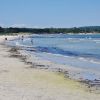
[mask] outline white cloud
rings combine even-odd
[[[35,26],[24,24],[14,24],[9,27],[13,27],[26,28],[41,28],[39,26]]]
[[[28,27],[26,24],[14,24],[9,27],[20,27],[18,28]]]

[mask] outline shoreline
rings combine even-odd
[[[82,78],[76,78],[72,75],[76,75],[75,74],[80,76],[80,73],[83,72],[81,68],[74,68],[70,66],[59,64],[46,60],[40,58],[35,55],[33,56],[30,55],[32,54],[28,52],[23,50],[23,49],[16,47],[14,47],[9,51],[14,53],[10,55],[12,56],[10,57],[17,57],[21,60],[26,64],[30,65],[32,65],[28,68],[33,69],[46,70],[50,72],[58,73],[63,75],[65,79],[69,79],[77,82],[84,86],[91,91],[94,91],[95,93],[95,89],[96,91],[98,90],[98,93],[100,92],[100,81],[95,79],[96,80],[90,80]],[[31,51],[34,52],[35,52],[35,50]],[[97,88],[99,88],[99,89],[98,89]]]
[[[13,46],[15,47],[10,46],[11,48],[10,52],[12,52],[14,53],[10,56],[15,57],[19,57],[17,58],[24,60],[22,61],[26,63],[24,64],[29,64],[32,66],[29,68],[34,68],[42,70],[43,68],[43,70],[47,70],[53,72],[62,73],[66,79],[67,78],[68,78],[75,81],[79,82],[83,84],[84,82],[84,85],[88,88],[92,88],[90,89],[91,91],[93,86],[94,87],[96,88],[92,90],[94,91],[97,90],[98,86],[100,86],[100,80],[99,80],[95,78],[95,80],[93,80],[85,79],[84,76],[81,76],[81,73],[83,73],[87,71],[80,68],[76,68],[75,66],[75,68],[71,66],[61,64],[55,63],[51,61],[47,60],[37,56],[34,54],[32,54],[36,52],[37,51],[33,48],[31,51],[33,52],[30,52],[30,50],[27,51],[26,49],[28,48],[27,46],[25,50],[25,48],[22,47],[24,46]],[[76,78],[77,76],[77,75],[81,78]],[[32,56],[33,55],[35,56]]]
[[[18,50],[17,52],[16,48],[7,47],[4,45],[0,45],[1,52],[2,50],[1,54],[4,54],[5,56],[3,59],[6,61],[5,59],[9,60],[9,59],[13,60],[11,63],[7,62],[9,65],[9,67],[7,67],[8,66],[6,63],[3,65],[6,65],[7,68],[7,71],[6,68],[2,70],[4,73],[4,77],[0,76],[0,80],[3,82],[0,82],[0,84],[6,84],[11,83],[18,84],[18,87],[15,87],[20,90],[19,86],[21,86],[21,88],[29,89],[29,91],[26,93],[30,93],[31,95],[30,90],[33,92],[31,93],[34,94],[34,91],[31,90],[32,87],[34,89],[32,90],[39,91],[36,93],[40,93],[35,95],[39,95],[43,98],[43,100],[49,100],[50,98],[54,98],[51,100],[66,100],[67,96],[68,98],[69,96],[70,100],[73,100],[73,98],[77,98],[74,100],[87,100],[89,99],[94,100],[99,100],[99,95],[94,93],[89,93],[93,91],[90,91],[83,85],[78,82],[77,82],[74,80],[69,79],[68,76],[65,78],[64,74],[63,74],[65,71],[68,75],[68,71],[66,69],[66,71],[58,68],[53,71],[52,72],[52,68],[48,70],[46,70],[48,66],[49,67],[54,66],[58,67],[59,65],[62,69],[62,66],[60,65],[55,64],[51,62],[48,62],[38,59],[38,57],[34,56],[34,58],[31,58],[31,56],[26,54],[22,50]],[[37,100],[38,96],[36,98],[34,95],[32,97],[36,99],[34,100]],[[33,62],[35,63],[30,62],[30,60],[34,59]],[[43,93],[44,94],[40,95],[42,93],[41,89],[43,89]],[[7,75],[8,73],[8,76],[5,76],[5,71]],[[79,93],[80,91],[80,95],[76,95]],[[59,96],[57,96],[58,94],[59,93],[60,93]],[[45,91],[47,91],[46,95],[45,92]],[[33,100],[31,97],[30,100]],[[41,97],[39,100],[42,100]],[[5,100],[7,99],[3,99],[1,100]],[[10,66],[11,66],[13,67],[10,68]],[[0,65],[2,65],[1,62]],[[20,99],[15,99],[18,100]],[[2,51],[3,49],[4,51]],[[9,51],[10,49],[10,53]],[[13,62],[13,66],[12,64]],[[63,72],[62,74],[62,70]],[[57,93],[55,93],[56,91]],[[26,98],[28,98],[27,96]],[[22,100],[21,98],[20,100]],[[1,58],[2,60],[2,57]]]
[[[37,56],[34,54],[33,53],[37,52],[36,51],[34,48],[31,50],[32,52],[30,52],[30,49],[28,53],[28,50],[27,52],[25,48],[25,51],[24,48],[16,45],[17,46],[11,46],[7,44],[6,45],[7,47],[8,45],[11,49],[10,53],[11,52],[14,51],[12,52],[16,54],[11,55],[14,57],[15,55],[15,57],[18,56],[18,58],[22,58],[19,56],[21,55],[23,60],[24,56],[26,56],[24,60],[23,61],[27,64],[32,64],[30,65],[35,66],[33,65],[37,66],[36,68],[47,70],[51,71],[52,72],[56,72],[63,73],[65,77],[66,77],[79,82],[83,82],[90,87],[92,87],[91,84],[91,83],[95,81],[93,80],[86,79],[79,73],[85,72],[83,71],[87,71],[80,68],[75,67],[75,68],[71,66],[61,64],[55,63],[51,61],[47,60]],[[7,41],[11,40],[20,39],[23,35],[21,34],[17,36],[5,36],[8,38],[10,39]],[[79,77],[80,75],[80,78],[76,78],[74,77],[76,73],[77,76],[77,73]],[[24,36],[25,38],[31,36],[31,35],[24,34],[26,35]],[[3,41],[4,45],[6,44],[4,42],[5,40]],[[97,80],[99,83],[99,80],[98,79],[94,79]],[[19,53],[16,55],[17,51]],[[35,68],[36,67],[31,67],[31,68]],[[33,54],[35,56],[32,56]],[[3,38],[5,37],[4,35]],[[30,54],[32,53],[32,55]],[[95,84],[94,85],[95,87]]]

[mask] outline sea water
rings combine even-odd
[[[24,40],[19,39],[11,42],[13,43],[11,44],[18,45],[19,45],[23,47],[30,47],[27,49],[29,52],[33,52],[31,50],[33,46],[37,51],[38,52],[32,53],[43,59],[51,61],[55,63],[62,64],[76,68],[80,68],[84,71],[86,71],[85,75],[83,72],[84,77],[86,77],[88,79],[94,79],[98,76],[99,79],[100,77],[100,34],[42,34],[38,35],[33,35],[29,37],[24,39]]]

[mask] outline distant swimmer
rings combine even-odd
[[[33,46],[33,39],[31,37],[31,43]]]

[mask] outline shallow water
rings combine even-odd
[[[97,77],[96,74],[99,75],[100,67],[100,35],[98,34],[92,35],[94,34],[84,34],[78,35],[80,34],[73,35],[59,34],[55,34],[47,35],[49,34],[45,34],[43,35],[34,35],[28,38],[25,38],[23,41],[19,39],[19,40],[12,41],[11,43],[14,45],[26,47],[30,47],[28,49],[29,52],[34,46],[37,50],[36,54],[35,52],[34,54],[44,59],[57,63],[67,65],[78,68],[82,68],[83,70],[87,70],[90,72],[82,75],[89,79],[95,79]]]

